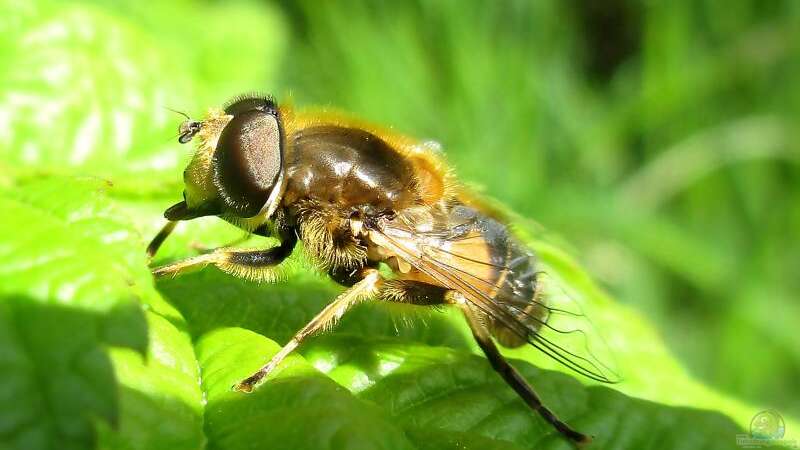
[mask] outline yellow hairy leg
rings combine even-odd
[[[282,272],[279,265],[288,255],[284,245],[264,250],[245,251],[228,249],[218,249],[211,252],[182,260],[153,269],[152,273],[157,277],[174,276],[211,265],[216,266],[221,270],[234,276],[258,282],[274,282],[282,279]]]
[[[244,392],[251,392],[257,383],[268,375],[307,338],[321,332],[330,330],[351,307],[365,300],[376,297],[383,279],[377,270],[371,269],[364,269],[362,279],[340,295],[312,319],[308,324],[295,334],[292,338],[271,360],[252,375],[235,385],[233,389]]]

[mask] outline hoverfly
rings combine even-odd
[[[195,267],[211,264],[233,275],[257,281],[274,281],[275,268],[290,255],[299,239],[314,263],[347,289],[322,310],[259,370],[237,384],[234,389],[248,393],[307,338],[332,327],[351,306],[363,301],[374,300],[423,305],[452,305],[461,310],[477,343],[493,367],[521,398],[564,436],[577,443],[590,442],[590,437],[573,429],[544,406],[530,384],[504,358],[493,340],[511,348],[528,343],[575,371],[595,380],[611,382],[614,375],[586,347],[582,313],[554,304],[534,255],[512,236],[507,226],[461,188],[439,153],[429,145],[329,113],[298,113],[288,106],[278,106],[271,97],[253,95],[236,98],[222,110],[210,110],[202,121],[188,119],[179,126],[179,142],[186,143],[196,137],[200,144],[184,173],[184,200],[164,211],[168,222],[147,248],[151,257],[179,221],[214,215],[256,235],[278,237],[280,245],[261,250],[223,248],[153,269],[155,276],[175,275]],[[392,276],[384,276],[378,267],[382,264],[391,269]]]

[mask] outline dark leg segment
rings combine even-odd
[[[174,229],[177,223],[176,221],[168,221],[155,237],[152,240],[149,244],[147,248],[147,254],[150,258],[154,257],[160,247],[166,239],[171,233]]]
[[[373,269],[377,270],[377,264],[375,265],[368,265],[363,268],[355,269],[344,267],[335,267],[328,270],[328,275],[332,280],[341,285],[347,287],[351,287],[355,284],[363,279],[363,273],[364,269]]]
[[[379,295],[381,300],[402,303],[406,303],[424,306],[430,306],[441,305],[445,303],[445,295],[448,290],[442,287],[414,280],[389,280],[384,282]]]
[[[242,252],[230,252],[227,259],[228,264],[238,265],[250,267],[260,267],[277,265],[287,258],[292,252],[297,241],[296,235],[291,234],[284,239],[279,246],[264,251]]]
[[[564,436],[577,444],[584,445],[591,442],[591,437],[578,432],[556,417],[554,413],[544,406],[538,396],[533,389],[516,369],[508,363],[492,340],[488,330],[478,317],[480,313],[475,311],[465,302],[457,300],[461,294],[454,293],[452,302],[458,304],[465,316],[475,339],[492,366],[529,406],[536,411],[549,423]]]
[[[266,250],[236,251],[225,249],[219,249],[209,253],[185,259],[154,269],[152,273],[156,276],[176,275],[195,268],[211,264],[230,274],[256,281],[274,281],[278,276],[273,269],[290,255],[297,241],[295,234],[289,234],[278,246]]]

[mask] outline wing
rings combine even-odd
[[[532,254],[512,237],[504,225],[467,206],[457,205],[438,219],[421,220],[415,213],[399,215],[393,219],[380,221],[368,228],[371,240],[419,271],[431,282],[459,292],[470,304],[487,318],[493,334],[503,345],[512,346],[527,343],[567,367],[591,379],[609,383],[618,382],[618,376],[610,366],[611,356],[603,339],[589,320],[578,303],[562,289],[556,279],[540,270]]]

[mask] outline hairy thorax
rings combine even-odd
[[[361,129],[344,129],[340,127],[324,125],[305,129],[291,136],[291,151],[287,166],[287,184],[283,205],[289,205],[299,200],[310,200],[344,210],[356,207],[370,207],[377,211],[403,209],[421,200],[412,164],[377,136]]]

